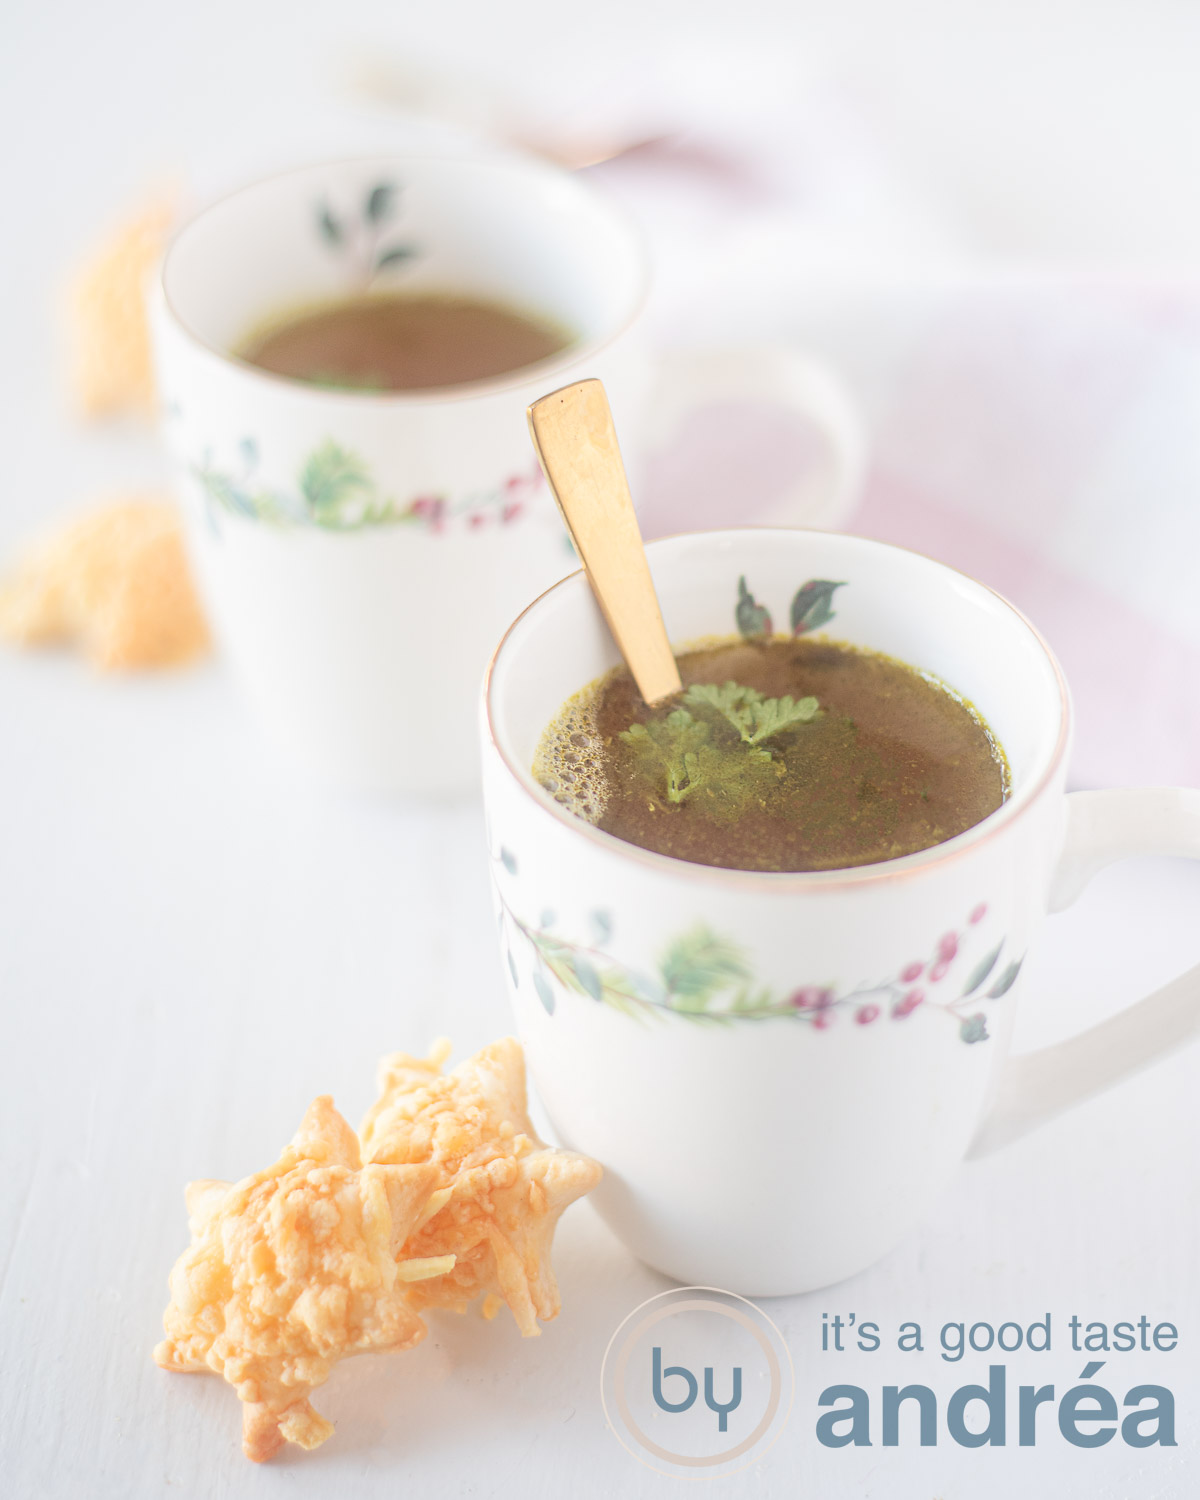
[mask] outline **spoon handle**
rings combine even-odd
[[[610,630],[644,700],[651,705],[681,689],[681,678],[666,632],[627,483],[608,400],[601,381],[591,378],[565,387],[538,400],[528,408],[529,427],[541,465]]]

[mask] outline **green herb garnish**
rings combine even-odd
[[[696,719],[686,709],[674,710],[664,719],[634,724],[619,737],[637,752],[640,764],[657,783],[665,773],[667,799],[676,804],[682,803],[706,778],[715,751],[710,742],[710,725]]]
[[[686,707],[676,707],[664,717],[633,724],[619,736],[634,753],[634,767],[660,794],[665,784],[666,801],[677,806],[696,794],[707,811],[718,817],[733,817],[752,800],[761,801],[772,784],[787,770],[761,742],[795,725],[811,722],[820,712],[816,697],[766,699],[761,693],[730,681],[722,685],[692,685],[683,696]],[[715,716],[714,721],[698,717],[689,709]]]
[[[811,695],[795,701],[791,696],[768,699],[754,689],[729,681],[722,686],[699,684],[689,687],[683,701],[693,707],[715,709],[736,729],[744,743],[754,746],[796,724],[811,722],[819,713],[819,701]]]

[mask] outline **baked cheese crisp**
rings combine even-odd
[[[175,213],[175,195],[152,201],[115,231],[76,280],[71,299],[71,319],[75,345],[73,379],[78,405],[85,416],[98,417],[130,412],[151,416],[155,406],[155,385],[146,308],[147,283],[161,256]]]
[[[153,1356],[165,1370],[216,1372],[233,1386],[243,1404],[243,1450],[255,1462],[270,1458],[285,1442],[315,1448],[334,1431],[308,1399],[340,1359],[356,1353],[411,1349],[427,1332],[420,1311],[434,1306],[461,1309],[482,1294],[484,1316],[491,1319],[506,1301],[526,1336],[560,1311],[560,1296],[550,1265],[550,1243],[563,1208],[598,1182],[602,1168],[586,1158],[548,1148],[535,1137],[526,1115],[523,1052],[508,1038],[484,1049],[447,1075],[440,1074],[450,1043],[438,1043],[425,1061],[397,1053],[381,1064],[381,1096],[366,1118],[361,1141],[325,1096],[314,1101],[294,1138],[273,1166],[238,1183],[193,1181],[186,1194],[191,1242],[172,1270],[165,1333]]]
[[[89,511],[61,525],[27,550],[8,579],[0,585],[0,636],[25,646],[77,642],[95,665],[107,671],[178,665],[206,652],[209,642],[208,630],[191,577],[178,508],[155,498],[135,496]]]
[[[549,1320],[559,1313],[560,1299],[550,1262],[550,1248],[556,1222],[566,1206],[595,1187],[603,1172],[590,1158],[546,1147],[535,1135],[527,1115],[524,1061],[520,1043],[508,1037],[490,1045],[443,1077],[440,1069],[450,1050],[449,1042],[439,1042],[425,1061],[397,1053],[380,1063],[380,1097],[365,1119],[361,1131],[365,1161],[435,1165],[444,1202],[415,1235],[408,1248],[425,1257],[454,1256],[454,1269],[412,1288],[414,1306],[463,1309],[478,1295],[506,1301],[524,1337],[539,1334],[538,1319]],[[483,1307],[494,1316],[495,1304],[489,1300]]]

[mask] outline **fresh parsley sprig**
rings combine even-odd
[[[697,720],[684,708],[674,710],[663,719],[634,724],[620,735],[621,740],[635,749],[643,765],[665,777],[667,797],[670,802],[680,804],[703,783],[713,753],[709,724]]]
[[[730,681],[722,685],[692,685],[683,696],[684,707],[675,707],[664,717],[633,724],[618,737],[636,753],[636,770],[662,794],[664,783],[667,802],[678,806],[700,791],[705,805],[715,816],[735,816],[738,808],[750,799],[760,797],[773,780],[785,774],[785,768],[762,742],[794,726],[810,722],[821,713],[815,696],[796,700],[789,696],[769,699],[755,690]],[[738,738],[731,742],[726,731],[723,743],[713,738],[714,724],[688,710],[717,715],[736,730]]]
[[[711,708],[721,714],[737,731],[744,742],[754,746],[796,724],[811,722],[819,713],[819,702],[813,695],[796,700],[790,696],[768,699],[755,689],[742,686],[731,680],[720,686],[713,684],[695,684],[688,688],[683,701],[693,708]]]

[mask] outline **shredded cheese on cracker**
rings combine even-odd
[[[428,1257],[452,1253],[455,1268],[412,1289],[414,1306],[463,1309],[478,1296],[504,1299],[524,1336],[539,1334],[538,1319],[551,1320],[560,1310],[560,1298],[550,1262],[552,1236],[563,1209],[598,1183],[602,1168],[589,1158],[546,1147],[537,1137],[527,1115],[523,1053],[518,1042],[509,1037],[490,1045],[443,1077],[440,1069],[450,1049],[440,1043],[424,1061],[401,1053],[384,1059],[380,1067],[380,1097],[367,1115],[361,1130],[364,1160],[385,1163],[425,1163],[437,1166],[440,1187],[451,1191],[445,1205],[418,1228],[406,1246],[407,1253]]]

